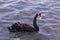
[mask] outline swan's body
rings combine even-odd
[[[35,32],[39,31],[39,27],[37,26],[36,21],[38,16],[41,16],[40,12],[39,14],[36,14],[35,18],[34,16],[33,25],[34,27],[31,26],[27,24],[23,24],[18,22],[14,24],[10,27],[8,27],[9,31],[12,32]]]
[[[15,23],[18,24],[22,25],[22,28],[21,26],[17,26],[16,24],[16,28],[14,24],[13,28],[8,31],[13,32],[32,32],[37,31],[35,28],[27,24],[21,24],[18,22],[19,23]],[[9,26],[9,28],[10,28],[10,27]]]

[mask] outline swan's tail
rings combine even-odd
[[[11,32],[16,32],[16,30],[9,29],[11,28],[9,27],[8,26],[8,31]]]
[[[8,26],[8,30],[11,32],[10,26],[9,28]]]

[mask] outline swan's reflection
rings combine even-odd
[[[31,33],[25,32],[27,33],[23,33],[19,32],[21,33],[10,33],[10,40],[47,40],[49,39],[45,36],[41,34],[34,32],[35,33]]]
[[[14,38],[11,40],[22,40],[19,38]]]

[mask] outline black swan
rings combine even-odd
[[[36,22],[38,15],[41,19],[41,13],[37,13],[34,18],[33,21],[33,25],[34,27],[31,26],[27,24],[25,24],[18,22],[14,24],[10,27],[8,27],[8,30],[11,32],[38,32],[39,31],[39,27],[37,26]]]

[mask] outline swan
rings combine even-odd
[[[20,23],[20,22],[15,23],[10,27],[8,27],[8,30],[11,32],[38,32],[39,31],[39,27],[37,26],[36,22],[38,15],[41,19],[41,13],[37,13],[34,18],[33,21],[33,27],[27,24]]]

